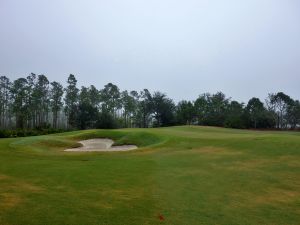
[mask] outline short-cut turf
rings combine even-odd
[[[300,224],[300,132],[265,132],[191,126],[152,129],[88,130],[53,135],[0,140],[0,224],[37,225],[112,224],[126,225],[159,224],[181,225],[204,224],[242,225],[253,224],[276,225]],[[139,146],[138,150],[126,152],[103,152],[91,153],[63,152],[64,149],[78,146],[77,141],[97,137],[113,138],[117,144],[134,144]]]

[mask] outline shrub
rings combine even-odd
[[[58,129],[50,128],[49,129],[43,128],[45,129],[40,128],[38,129],[25,129],[7,130],[0,130],[0,138],[20,137],[32,136],[43,135],[51,134],[55,133],[59,133],[64,132],[69,130]]]
[[[8,130],[0,130],[0,138],[7,138],[11,136],[11,132]]]
[[[96,124],[96,128],[105,129],[110,129],[119,128],[118,123],[110,113],[104,111],[100,113]]]

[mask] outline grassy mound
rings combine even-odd
[[[51,135],[0,140],[0,224],[125,224],[221,224],[225,225],[256,224],[300,224],[300,132],[260,132],[207,127],[185,126],[167,128],[146,129],[93,130],[69,132]],[[138,150],[126,152],[68,153],[62,150],[78,146],[78,141],[92,138],[112,138],[117,145],[132,144],[139,146]]]

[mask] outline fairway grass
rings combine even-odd
[[[300,132],[270,132],[239,130],[210,127],[183,126],[164,128],[105,130],[92,130],[69,132],[60,134],[22,138],[0,139],[0,225],[87,225],[91,224],[134,225],[152,224],[185,225],[201,224],[214,225],[248,225],[252,224],[279,225],[300,225]],[[65,152],[64,149],[81,146],[78,141],[95,138],[112,138],[116,145],[138,145],[138,149],[126,152]]]

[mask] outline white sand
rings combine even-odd
[[[67,149],[63,151],[80,152],[85,152],[104,151],[127,151],[137,149],[137,146],[133,145],[132,145],[112,146],[114,142],[113,140],[109,139],[91,139],[78,142],[82,144],[82,147]]]

